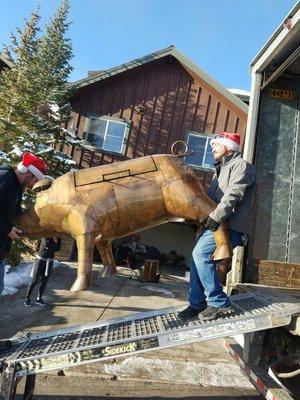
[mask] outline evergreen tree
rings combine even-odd
[[[63,0],[54,17],[46,27],[44,36],[39,36],[40,32],[39,23],[40,19],[39,10],[31,14],[29,21],[25,20],[24,30],[18,29],[16,35],[11,35],[12,43],[4,48],[11,67],[0,73],[0,164],[9,162],[14,163],[19,162],[24,150],[28,150],[40,155],[46,160],[49,174],[55,177],[69,170],[76,163],[67,156],[58,151],[64,143],[64,130],[63,125],[68,119],[70,111],[69,99],[70,95],[67,86],[67,80],[72,68],[69,63],[72,53],[71,41],[65,37],[69,24],[67,20],[69,8],[69,0]],[[30,241],[15,242],[9,257],[10,264],[17,264],[20,259],[20,254],[25,252],[33,254],[34,248]],[[26,191],[24,199],[27,206],[32,200],[31,193]]]
[[[17,27],[18,36],[11,34],[12,45],[6,46],[5,51],[11,66],[0,74],[0,145],[2,150],[7,150],[11,144],[15,142],[19,137],[24,138],[24,141],[28,140],[28,125],[32,120],[32,107],[34,100],[35,87],[32,81],[32,76],[36,62],[38,41],[37,36],[39,29],[38,24],[40,17],[37,9],[36,13],[32,13],[29,21],[25,20],[25,26],[23,31]]]
[[[23,150],[28,150],[40,155],[46,160],[48,167],[48,174],[56,176],[69,170],[75,163],[59,151],[64,143],[64,133],[63,124],[67,121],[70,111],[69,99],[70,95],[67,85],[67,80],[72,68],[69,63],[72,53],[71,41],[65,37],[70,23],[67,20],[69,8],[69,0],[63,0],[54,17],[46,27],[44,36],[37,37],[39,30],[38,23],[40,19],[39,10],[31,15],[31,19],[25,22],[24,30],[17,29],[18,37],[11,35],[12,43],[6,50],[13,67],[5,71],[0,78],[0,147],[12,161],[21,155]]]
[[[73,55],[71,41],[65,36],[70,24],[67,20],[69,9],[69,0],[63,0],[54,17],[46,27],[45,34],[41,39],[38,49],[38,59],[39,71],[37,75],[39,82],[39,86],[43,89],[39,93],[40,96],[37,111],[44,126],[40,128],[40,133],[46,141],[44,147],[47,151],[46,157],[49,165],[54,166],[54,175],[57,168],[54,161],[59,161],[61,172],[68,170],[70,165],[64,155],[57,150],[63,146],[64,142],[65,132],[62,126],[69,118],[71,108],[69,103],[70,95],[70,91],[67,84],[68,77],[73,69],[69,62]],[[67,164],[62,162],[65,158]],[[50,142],[51,148],[49,146]]]

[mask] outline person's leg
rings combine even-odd
[[[0,295],[1,295],[4,289],[4,283],[5,269],[4,260],[2,259],[0,259]]]
[[[213,269],[215,274],[212,278],[212,267],[210,270],[211,274],[206,274],[205,281],[204,286],[207,291],[207,299],[209,306],[202,314],[202,318],[205,320],[210,320],[218,317],[222,315],[230,313],[234,311],[230,304],[230,300],[223,290],[222,286],[220,285],[217,273],[216,268],[217,263],[215,261],[215,266]],[[242,245],[242,234],[233,230],[229,230],[229,235],[232,248],[234,248],[237,246]],[[200,271],[204,271],[200,269]]]
[[[42,297],[44,293],[45,289],[47,285],[48,280],[51,275],[53,267],[53,261],[49,261],[51,262],[46,262],[44,266],[41,270],[41,277],[42,279],[41,284],[39,288],[37,299],[35,303],[41,306],[45,306],[47,304],[43,301]]]
[[[38,301],[42,300],[42,297],[44,293],[48,280],[48,277],[43,277],[42,280],[41,284],[39,288],[37,300]]]
[[[31,295],[39,279],[39,260],[35,260],[33,263],[31,274],[31,280],[29,284],[26,292],[26,296],[24,304],[26,306],[30,306],[31,304]]]
[[[204,289],[200,281],[195,264],[193,258],[191,258],[190,265],[190,278],[189,301],[189,306],[184,309],[178,313],[179,317],[184,319],[191,318],[196,316],[207,307],[206,301],[204,293]]]
[[[207,229],[199,239],[193,251],[190,266],[190,292],[189,299],[191,310],[186,310],[189,315],[195,310],[197,311],[204,310],[207,302],[209,306],[204,312],[208,311],[209,317],[212,313],[214,318],[215,318],[220,309],[226,311],[230,305],[230,301],[220,284],[216,268],[217,266],[217,261],[212,260],[212,256],[216,248],[213,232]],[[231,230],[229,230],[230,241],[233,248],[239,245],[242,245],[242,234]]]
[[[194,309],[203,310],[207,306],[206,302],[206,298],[204,292],[204,288],[199,278],[199,277],[195,263],[193,258],[192,256],[190,263],[190,281],[189,300],[190,306],[194,308]]]
[[[212,275],[215,265],[215,263],[211,261],[211,257],[216,247],[215,241],[212,232],[209,230],[205,230],[203,234],[199,237],[198,241],[193,250],[190,265],[190,284],[189,301],[190,305],[178,314],[182,318],[188,318],[196,316],[207,308],[207,294],[211,289],[206,287],[212,280],[211,276],[206,277],[207,274]],[[206,263],[213,263],[210,269],[206,265]]]
[[[203,287],[200,294],[200,299],[206,298],[209,305],[217,308],[230,306],[230,302],[227,296],[223,291],[223,289],[219,282],[218,275],[216,270],[217,262],[211,259],[216,247],[213,232],[207,229],[200,238],[192,253],[195,265],[199,279]]]

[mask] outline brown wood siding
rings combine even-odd
[[[280,262],[265,260],[254,260],[254,266],[253,270],[254,278],[254,282],[264,285],[291,288],[300,288],[300,264],[296,264],[290,263]]]
[[[200,78],[196,79],[173,58],[168,57],[136,68],[132,70],[83,88],[78,91],[72,102],[73,118],[77,122],[78,136],[82,138],[86,119],[90,113],[102,115],[108,115],[119,118],[123,118],[131,123],[124,155],[118,155],[106,154],[98,150],[94,152],[83,150],[77,146],[70,146],[68,152],[81,167],[86,167],[128,159],[156,153],[170,153],[170,149],[173,142],[179,139],[186,139],[188,131],[219,133],[224,130],[237,131],[244,137],[246,122],[246,114],[235,105]]]

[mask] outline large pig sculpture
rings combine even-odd
[[[44,180],[37,183],[33,189],[37,192],[35,205],[13,219],[14,224],[22,230],[24,235],[39,237],[52,236],[62,234],[68,234],[76,240],[78,252],[78,263],[77,278],[72,287],[73,291],[84,290],[92,285],[92,267],[94,246],[96,245],[101,255],[102,261],[109,275],[115,273],[116,269],[111,248],[112,239],[125,236],[153,226],[169,222],[175,219],[182,218],[198,222],[215,208],[215,203],[208,197],[193,170],[189,167],[178,157],[171,155],[153,155],[112,164],[90,168],[67,173],[52,181]],[[226,228],[222,225],[215,233],[217,248],[213,258],[218,259],[230,258],[231,252]]]

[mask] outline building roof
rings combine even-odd
[[[212,87],[240,109],[246,113],[248,112],[248,107],[247,105],[218,82],[211,77],[190,60],[186,57],[173,46],[170,46],[166,48],[152,53],[142,57],[103,71],[97,75],[93,75],[71,83],[70,86],[75,89],[79,89],[97,82],[101,81],[137,67],[168,56],[172,56],[180,62],[184,68],[191,72]]]
[[[11,68],[11,63],[8,59],[4,52],[1,52],[0,55],[0,65],[3,67],[7,67]]]
[[[250,95],[250,91],[240,89],[236,88],[228,88],[228,90],[242,100],[242,101],[247,102],[249,103]]]

